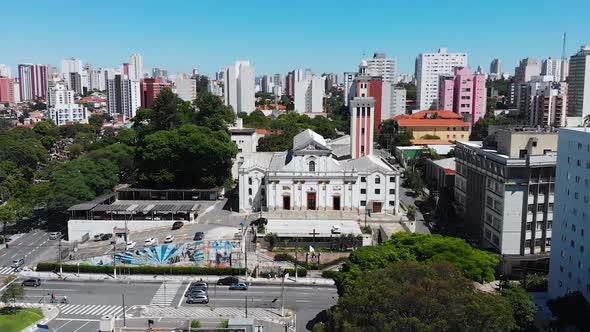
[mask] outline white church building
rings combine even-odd
[[[336,210],[357,212],[363,214],[369,209],[374,213],[399,214],[399,200],[400,172],[393,166],[376,156],[369,154],[356,159],[337,160],[330,144],[320,135],[309,129],[294,136],[292,150],[281,152],[256,152],[239,167],[239,206],[241,212],[289,210]]]

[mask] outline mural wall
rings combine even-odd
[[[219,240],[215,241],[194,241],[182,243],[176,243],[166,244],[120,252],[116,253],[115,258],[115,264],[142,265],[187,265],[203,267],[239,267],[240,263],[238,258],[240,250],[240,242],[232,240]],[[113,254],[82,259],[78,261],[80,264],[95,265],[112,265]]]

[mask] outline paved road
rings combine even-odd
[[[38,288],[26,287],[24,302],[33,303],[42,303],[50,300],[50,294],[55,294],[58,299],[66,295],[70,304],[60,304],[60,313],[57,318],[49,323],[56,331],[65,332],[71,332],[92,331],[101,316],[109,314],[121,318],[123,311],[121,294],[125,295],[126,312],[133,312],[135,305],[150,305],[171,309],[206,305],[188,305],[184,303],[185,299],[183,295],[188,285],[187,281],[183,283],[161,282],[133,282],[123,283],[104,281],[86,282],[66,281],[46,281]],[[256,286],[251,286],[248,291],[230,291],[227,286],[219,286],[211,285],[209,292],[211,297],[208,307],[229,307],[244,308],[247,295],[249,308],[280,308],[281,289],[280,285]],[[294,287],[286,286],[285,291],[285,307],[297,312],[297,324],[301,328],[320,311],[328,308],[336,302],[337,297],[335,288],[321,287]]]
[[[415,207],[415,199],[414,195],[412,197],[413,191],[404,187],[400,185],[400,192],[399,194],[400,200],[405,206],[414,205]],[[430,234],[431,233],[428,227],[425,222],[424,217],[421,212],[417,208],[416,213],[416,233]]]
[[[40,261],[51,259],[53,260],[57,259],[58,240],[49,240],[49,236],[48,233],[42,230],[36,229],[29,233],[12,235],[13,240],[9,242],[9,246],[7,249],[3,244],[0,250],[0,274],[11,274],[10,265],[11,267],[13,259],[21,258],[25,258],[25,266],[31,266]]]

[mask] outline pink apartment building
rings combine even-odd
[[[0,104],[15,104],[20,102],[19,84],[13,79],[6,77],[0,77]]]
[[[458,67],[454,68],[454,76],[446,76],[440,77],[439,90],[439,108],[446,110],[450,110],[456,113],[463,115],[465,120],[469,121],[473,124],[477,122],[480,118],[484,116],[486,111],[486,89],[485,76],[482,74],[473,74],[471,68],[467,67]]]

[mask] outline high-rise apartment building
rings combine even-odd
[[[136,80],[130,80],[126,75],[116,74],[113,79],[107,79],[107,91],[108,111],[111,116],[121,115],[124,121],[134,117],[137,110],[141,104],[140,82]]]
[[[387,58],[386,53],[374,53],[373,58],[371,59],[367,59],[368,70],[368,74],[372,76],[381,76],[384,82],[396,82],[396,60],[392,58]]]
[[[81,95],[84,91],[83,92],[82,81],[82,77],[80,73],[74,72],[70,72],[68,75],[69,89],[73,90],[76,94]]]
[[[185,101],[192,102],[197,98],[197,80],[193,78],[185,77],[180,77],[173,79],[175,92],[179,97]]]
[[[588,239],[590,228],[588,221],[590,217],[590,132],[585,128],[564,128],[559,130],[559,136],[555,193],[555,200],[552,249],[550,261],[548,289],[550,297],[554,298],[563,296],[571,292],[580,291],[590,302],[590,243]]]
[[[60,104],[74,104],[75,102],[74,96],[75,92],[69,89],[64,85],[59,83],[54,86],[49,88],[47,102],[48,106],[54,106]]]
[[[152,71],[152,78],[166,78],[168,77],[168,73],[167,70],[159,68],[153,68]]]
[[[536,76],[529,82],[523,84],[526,91],[522,94],[527,98],[522,104],[525,110],[524,115],[528,116],[530,126],[542,126],[565,127],[567,123],[566,111],[567,103],[567,83],[563,82],[555,82],[553,76]]]
[[[454,76],[446,77],[441,75],[439,85],[439,99],[438,104],[440,108],[454,112],[463,116],[466,121],[474,124],[485,115],[486,109],[486,101],[487,95],[485,74],[473,74],[470,67],[455,67],[454,72]]]
[[[526,106],[528,102],[529,97],[527,94],[527,85],[526,83],[531,81],[535,77],[540,76],[541,72],[541,66],[537,59],[530,58],[525,58],[520,61],[519,64],[515,69],[514,85],[515,87],[515,103],[516,107],[521,114],[526,114]]]
[[[62,77],[66,78],[71,72],[80,73],[82,72],[82,63],[80,59],[73,58],[69,58],[67,59],[63,59],[61,62],[61,71]]]
[[[297,112],[301,114],[305,114],[311,117],[318,115],[325,115],[323,107],[323,100],[325,89],[324,77],[311,76],[311,79],[306,80],[302,80],[296,83],[295,84],[294,109]]]
[[[567,60],[549,58],[542,60],[541,68],[541,75],[553,77],[553,81],[557,82],[561,82],[566,80],[568,74],[569,68],[569,61]]]
[[[19,79],[21,100],[26,101],[31,101],[40,98],[46,98],[48,83],[47,66],[43,65],[25,64],[18,64],[18,75]]]
[[[147,78],[140,81],[141,101],[141,107],[146,108],[150,108],[153,106],[154,102],[159,94],[163,89],[167,87],[171,88],[172,84],[162,78]]]
[[[490,65],[490,72],[489,74],[491,79],[497,79],[501,78],[503,72],[502,71],[502,65],[500,60],[496,58],[494,59],[493,59]]]
[[[262,78],[261,82],[261,86],[262,92],[267,93],[272,93],[275,84],[273,75],[264,75]]]
[[[255,68],[251,65],[249,61],[236,61],[233,65],[225,69],[224,96],[225,104],[231,106],[236,113],[244,112],[249,114],[255,110]]]
[[[10,67],[4,64],[0,64],[0,77],[4,77],[11,78],[11,71]]]
[[[446,48],[442,48],[436,53],[420,53],[416,59],[415,74],[417,82],[417,108],[423,110],[434,108],[439,108],[437,104],[439,95],[439,77],[453,75],[453,71],[455,67],[464,67],[468,65],[468,55],[465,53],[448,53]]]
[[[338,75],[335,73],[325,73],[321,76],[325,78],[325,92],[328,93],[329,93],[332,88],[337,86],[338,84]]]
[[[478,242],[481,247],[488,248],[502,255],[504,273],[510,274],[514,268],[525,270],[532,263],[542,270],[547,268],[546,263],[552,244],[552,231],[556,177],[555,176],[557,152],[557,133],[552,130],[522,129],[500,129],[493,133],[494,141],[485,141],[485,145],[479,142],[457,142],[455,149],[456,166],[455,187],[456,211],[464,219],[466,232]]]
[[[14,79],[7,77],[0,77],[0,104],[16,104],[20,102],[20,91],[18,82]]]
[[[349,100],[350,100],[355,97],[356,93],[355,89],[356,89],[355,81],[358,73],[356,72],[344,72],[343,77],[344,75],[344,83],[343,81],[344,89],[343,93],[344,101],[344,105],[348,107]]]
[[[129,78],[132,80],[139,80],[143,79],[143,65],[142,56],[139,54],[131,54],[129,63],[132,67],[131,69],[130,67]]]
[[[398,115],[405,114],[406,112],[406,88],[396,86],[396,84],[391,82],[383,82],[382,101],[382,120],[386,120]]]
[[[590,45],[586,45],[581,47],[579,51],[574,55],[570,57],[570,64],[568,80],[569,85],[568,94],[568,106],[567,110],[568,126],[575,126],[582,125],[585,119],[590,113]]]

